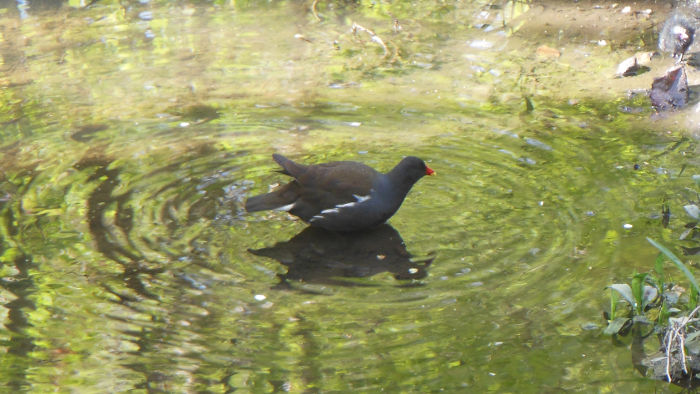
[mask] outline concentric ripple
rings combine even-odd
[[[371,128],[353,131],[359,138],[338,144],[318,138],[315,131],[282,135],[277,128],[223,132],[217,125],[203,125],[181,133],[162,133],[146,144],[126,140],[98,150],[77,144],[72,161],[62,157],[13,169],[3,192],[3,235],[14,247],[3,254],[13,267],[3,289],[18,300],[7,304],[17,329],[5,339],[11,342],[40,315],[27,316],[23,310],[49,308],[56,316],[73,317],[76,305],[83,305],[82,315],[92,334],[82,346],[106,349],[84,360],[92,372],[100,369],[108,355],[120,354],[116,374],[125,379],[147,379],[151,388],[188,376],[201,382],[202,377],[225,366],[232,369],[227,386],[247,386],[271,370],[278,384],[301,378],[285,373],[295,362],[307,368],[342,370],[348,363],[381,368],[383,357],[358,360],[357,349],[376,346],[396,358],[413,351],[422,368],[438,368],[443,363],[462,363],[472,351],[488,355],[490,343],[502,342],[507,349],[519,346],[511,337],[518,334],[529,347],[553,334],[540,321],[553,322],[563,333],[580,323],[580,308],[598,308],[583,300],[601,282],[594,274],[608,265],[590,258],[611,253],[601,246],[626,222],[641,226],[653,216],[654,194],[646,206],[625,206],[631,181],[656,174],[651,167],[634,170],[637,160],[653,154],[634,152],[619,138],[574,126],[575,120],[556,120],[556,131],[503,127],[497,118],[465,123],[455,118],[416,120],[414,113],[402,127]],[[412,154],[426,159],[438,175],[420,180],[386,229],[358,237],[334,236],[304,231],[305,225],[283,212],[245,213],[243,200],[285,180],[269,156],[276,145],[292,147],[296,141],[314,145],[314,149],[282,151],[303,163],[354,158],[386,171],[403,155]],[[430,121],[447,131],[380,151],[365,152],[365,141],[389,139],[396,128],[417,135]],[[357,372],[351,382],[327,384],[343,387],[375,387],[386,378],[385,372]],[[57,354],[76,347],[63,342],[50,345],[25,339],[16,341],[18,354],[37,348]],[[35,299],[33,289],[49,286],[55,289],[53,300]],[[668,146],[651,141],[652,151],[662,152]],[[505,370],[517,370],[518,364],[504,359]],[[306,363],[307,357],[323,361],[325,367]],[[66,325],[48,326],[44,330],[66,330]],[[336,333],[317,339],[313,332]],[[111,130],[99,128],[93,138]],[[67,264],[51,264],[57,258],[71,263]]]

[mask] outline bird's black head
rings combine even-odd
[[[434,171],[426,165],[424,161],[419,158],[412,156],[404,157],[389,174],[392,177],[398,178],[411,185],[426,175],[434,175],[436,171]]]

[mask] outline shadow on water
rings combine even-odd
[[[113,195],[114,190],[119,184],[119,168],[109,168],[111,161],[103,158],[88,157],[75,164],[75,169],[84,170],[94,166],[93,172],[89,179],[93,181],[102,180],[87,199],[87,214],[89,228],[95,242],[97,250],[124,267],[124,282],[127,286],[142,296],[153,299],[159,298],[147,290],[139,278],[141,274],[154,275],[164,272],[164,267],[148,268],[143,265],[144,258],[132,250],[134,245],[130,242],[131,250],[115,242],[110,238],[111,232],[104,226],[103,219],[106,215],[106,211],[112,208],[112,204],[116,204],[115,224],[128,241],[130,231],[132,227],[133,210],[126,206],[130,196],[130,191],[120,195]]]
[[[26,378],[32,365],[26,362],[31,352],[36,349],[33,337],[26,334],[25,330],[30,329],[31,325],[27,318],[27,314],[36,309],[35,303],[31,300],[36,290],[34,284],[29,274],[34,265],[29,256],[22,255],[15,258],[15,267],[18,273],[11,277],[4,277],[0,285],[4,289],[13,293],[17,298],[3,305],[7,310],[7,321],[4,327],[11,333],[8,340],[1,342],[6,347],[7,357],[12,359],[12,367],[7,377],[6,375],[8,387],[18,391],[26,388]]]
[[[384,272],[389,272],[398,280],[421,279],[427,276],[427,269],[433,261],[434,257],[414,260],[397,230],[387,223],[369,231],[354,233],[336,233],[313,227],[308,227],[288,241],[280,242],[271,247],[249,250],[252,254],[275,259],[288,268],[288,273],[279,275],[281,281],[277,287],[282,288],[290,286],[289,280],[297,280],[305,282],[351,286],[367,285],[341,279],[369,277]]]

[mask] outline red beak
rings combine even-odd
[[[426,175],[436,175],[436,172],[430,168],[426,166]]]

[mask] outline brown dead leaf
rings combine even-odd
[[[553,58],[557,58],[560,56],[560,52],[556,49],[545,45],[542,45],[536,49],[536,54],[541,57]]]

